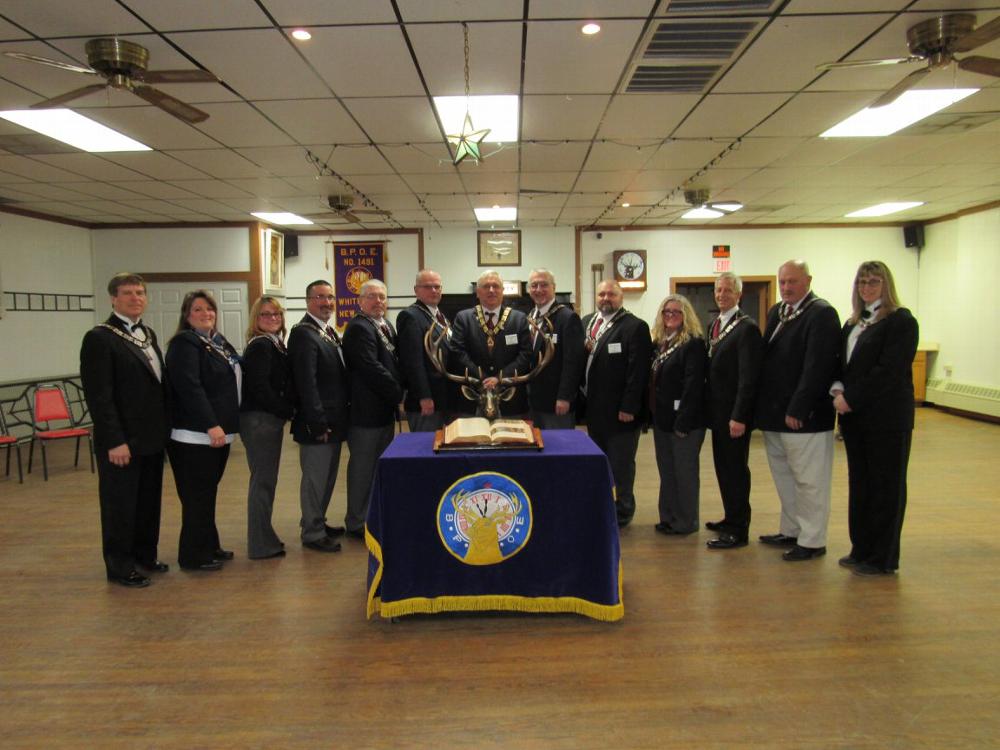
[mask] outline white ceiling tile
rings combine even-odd
[[[190,179],[197,179],[207,176],[204,172],[166,154],[157,152],[129,152],[125,153],[113,153],[104,155],[108,160],[127,168],[135,170],[141,175],[159,180]],[[124,179],[122,178],[106,178],[110,179]]]
[[[277,197],[287,197],[297,195],[299,191],[280,178],[258,178],[256,179],[234,179],[228,180],[229,183],[252,195],[262,197],[272,196]],[[227,199],[225,203],[232,205],[233,201]]]
[[[677,129],[673,135],[677,137],[738,137],[750,131],[759,123],[781,106],[790,98],[788,94],[744,94],[736,95],[716,94],[704,98],[690,115]]]
[[[287,38],[276,29],[202,32],[182,32],[169,35],[169,39],[246,99],[277,99],[325,97],[331,95],[329,90],[293,48]]]
[[[524,98],[524,108],[521,138],[525,140],[589,140],[594,137],[606,108],[610,97],[606,95],[529,95]]]
[[[581,168],[587,153],[589,144],[585,143],[562,143],[556,144],[544,143],[522,144],[521,168],[525,172],[552,172],[577,170]]]
[[[660,141],[649,142],[645,145],[633,145],[611,141],[594,143],[584,167],[589,171],[638,170],[648,163],[660,147]]]
[[[203,174],[195,176],[193,180],[208,175],[217,178],[243,178],[268,176],[268,169],[256,164],[235,150],[219,149],[203,149],[201,150],[174,150],[166,152],[171,156],[197,169]]]
[[[806,140],[802,138],[763,138],[750,137],[742,139],[738,146],[728,153],[724,159],[724,166],[728,168],[739,168],[762,167],[799,147]]]
[[[451,166],[451,157],[442,140],[431,143],[393,144],[386,144],[380,145],[380,149],[393,168],[401,172],[427,172]],[[349,170],[359,172],[374,173],[387,170],[387,166],[383,161],[380,169],[362,168]],[[345,150],[341,149],[337,152],[342,156],[351,157],[352,149]]]
[[[522,27],[520,23],[490,23],[469,24],[469,65],[470,93],[474,95],[518,94],[520,85],[520,56]],[[457,96],[465,94],[464,71],[463,34],[460,24],[409,25],[408,32],[419,64],[431,96]]]
[[[227,28],[259,26],[270,26],[270,21],[253,0],[214,0],[207,2],[200,0],[172,0],[168,3],[158,0],[127,0],[127,5],[155,28],[161,31]]]
[[[201,104],[202,109],[210,115],[207,121],[197,124],[197,128],[213,138],[231,147],[272,146],[290,145],[294,142],[277,127],[247,104],[239,103]]]
[[[570,18],[583,20],[622,17],[647,17],[655,4],[652,0],[531,0],[529,14],[532,19]]]
[[[369,196],[374,203],[382,209],[391,211],[404,210],[421,210],[419,202],[414,194],[392,193],[376,193]]]
[[[350,27],[312,28],[313,37],[309,44],[301,47],[301,52],[336,95],[340,97],[373,96],[411,96],[424,92],[402,34],[397,26],[370,26],[362,34]]]
[[[176,186],[167,182],[143,180],[145,181],[126,181],[113,183],[118,187],[132,193],[133,197],[140,198],[145,197],[163,199],[188,198],[192,197],[192,192],[181,186]]]
[[[462,184],[457,174],[452,173],[428,174],[407,174],[405,178],[408,185],[415,193],[463,193]]]
[[[152,106],[130,106],[123,107],[88,109],[81,113],[156,150],[177,149],[200,149],[218,147],[217,142],[192,126]]]
[[[385,175],[352,175],[351,180],[352,184],[358,189],[367,194],[383,192],[391,192],[398,193],[409,192],[406,184],[401,178],[395,175],[383,174]]]
[[[645,167],[652,170],[665,169],[675,170],[679,169],[698,170],[720,156],[731,143],[728,139],[716,140],[672,140],[660,147]]]
[[[71,153],[63,154],[41,155],[35,158],[50,165],[76,174],[74,181],[78,181],[81,176],[99,180],[118,180],[143,179],[146,175],[132,170],[120,165],[108,157],[113,156],[120,156],[120,154],[107,154]],[[0,169],[14,170],[0,163]],[[51,181],[66,181],[46,178],[42,178]]]
[[[313,177],[317,175],[317,168],[307,157],[307,152],[303,147],[295,146],[285,147],[260,147],[236,149],[236,153],[244,157],[253,163],[259,166],[273,176],[283,177],[304,176]]]
[[[574,172],[540,172],[538,173],[522,173],[520,183],[521,190],[557,191],[564,192],[571,190],[578,173]]]
[[[610,20],[603,23],[601,33],[589,37],[581,34],[577,23],[568,21],[529,24],[524,87],[525,93],[550,94],[611,93],[629,62],[629,57],[642,31],[643,21]]]
[[[139,34],[150,31],[148,27],[114,0],[89,0],[85,2],[60,2],[56,0],[32,0],[28,2],[9,2],[4,4],[3,13],[7,18],[39,36],[67,36],[71,35],[92,36],[106,35],[111,31],[116,34]]]
[[[686,182],[692,175],[688,169],[668,169],[666,170],[647,170],[637,174],[627,186],[629,190],[657,190],[670,191]]]
[[[516,192],[518,185],[518,178],[516,173],[469,173],[462,176],[463,183],[468,191],[477,193]]]
[[[187,180],[185,181],[176,181],[169,185],[179,190],[211,198],[232,198],[249,197],[249,193],[222,180]]]
[[[522,0],[463,0],[459,3],[454,0],[443,2],[427,2],[427,0],[396,0],[404,21],[409,23],[418,22],[455,20],[456,14],[467,21],[484,20],[521,19],[523,4]]]
[[[693,106],[700,100],[701,96],[688,94],[621,94],[614,97],[600,129],[599,136],[605,138],[631,139],[636,138],[665,138],[671,134]]]
[[[749,135],[760,136],[816,136],[867,106],[872,98],[863,92],[845,92],[815,93],[807,92],[796,96],[784,107],[755,129]]]
[[[365,143],[367,140],[361,130],[339,102],[334,99],[309,99],[302,100],[260,101],[254,105],[293,138],[302,144],[337,143]]]
[[[576,184],[575,190],[579,192],[607,192],[613,195],[628,188],[636,176],[636,172],[632,171],[614,172],[603,172],[585,171],[580,174]]]
[[[441,209],[462,209],[467,207],[471,204],[469,198],[464,194],[436,194],[432,193],[425,196],[424,201],[426,206],[434,211]]]
[[[264,4],[272,16],[283,26],[305,26],[329,24],[395,23],[396,19],[390,3],[385,0],[370,0],[362,3],[355,0],[266,0]]]
[[[36,182],[31,184],[29,191],[36,198],[40,198],[63,201],[77,201],[91,197],[88,190],[84,188],[77,190],[72,189],[74,185],[80,186],[80,183],[75,183],[60,185]]]
[[[378,143],[405,143],[443,141],[434,113],[426,97],[409,97],[387,98],[382,97],[367,99],[352,99],[345,101],[346,105],[372,139]]]

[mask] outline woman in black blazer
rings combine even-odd
[[[673,294],[666,297],[660,305],[652,330],[654,349],[649,383],[651,420],[653,426],[655,452],[660,478],[658,532],[670,535],[687,535],[699,530],[699,455],[705,437],[704,388],[707,353],[701,325],[689,301],[682,295]]]
[[[178,561],[181,568],[191,570],[219,570],[224,560],[232,559],[234,553],[222,549],[215,521],[217,488],[225,469],[232,443],[239,431],[240,360],[235,350],[216,328],[217,306],[210,294],[203,289],[187,293],[183,301],[178,329],[169,344],[166,356],[167,371],[170,388],[171,434],[167,449],[182,509],[182,526],[180,536]]]
[[[853,293],[853,314],[843,327],[842,375],[831,389],[847,453],[849,476],[849,531],[852,544],[851,553],[838,561],[858,575],[884,575],[894,573],[898,567],[901,530],[906,506],[906,477],[914,418],[914,395],[911,369],[919,338],[918,325],[909,310],[900,306],[891,272],[880,260],[861,263],[856,275]]]
[[[283,308],[276,298],[265,295],[256,301],[250,311],[250,323],[246,334],[247,342],[242,361],[243,375],[240,423],[240,435],[245,448],[250,474],[248,497],[248,558],[261,559],[285,556],[284,545],[275,532],[271,523],[285,425],[293,414],[291,374],[285,342],[286,331]]]

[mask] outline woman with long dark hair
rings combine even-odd
[[[166,361],[170,390],[171,432],[167,450],[182,508],[182,526],[180,535],[178,561],[182,569],[209,571],[221,569],[223,560],[233,559],[233,552],[222,549],[215,520],[217,488],[224,472],[232,443],[239,431],[239,401],[242,372],[239,358],[234,348],[216,328],[218,306],[206,290],[196,290],[187,294],[183,300],[178,328],[168,347]]]
[[[285,342],[286,331],[283,306],[273,296],[263,296],[256,301],[250,311],[250,322],[246,333],[247,341],[242,360],[243,384],[240,419],[240,435],[245,448],[250,474],[248,494],[248,531],[247,542],[248,558],[263,559],[285,556],[284,545],[276,534],[271,522],[285,425],[293,414],[291,374]]]
[[[893,574],[899,566],[900,539],[907,498],[906,476],[914,421],[914,398],[912,366],[919,338],[918,325],[910,311],[900,305],[892,275],[888,267],[880,261],[869,261],[861,264],[856,274],[852,296],[853,312],[843,329],[842,370],[840,380],[831,387],[847,454],[849,477],[849,530],[852,546],[850,554],[840,559],[840,564],[859,575],[872,576]]]

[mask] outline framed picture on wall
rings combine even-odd
[[[490,230],[479,230],[478,235],[478,252],[477,261],[479,267],[510,266],[521,266],[521,230],[494,231]]]
[[[284,294],[284,238],[281,233],[269,229],[264,232],[264,285],[266,293]]]

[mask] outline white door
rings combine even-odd
[[[156,332],[164,351],[167,343],[177,330],[181,304],[186,293],[196,289],[204,289],[212,295],[218,307],[217,327],[238,352],[242,352],[245,344],[245,332],[249,309],[247,298],[247,284],[243,282],[169,282],[165,283],[147,283],[148,306],[143,318]]]

